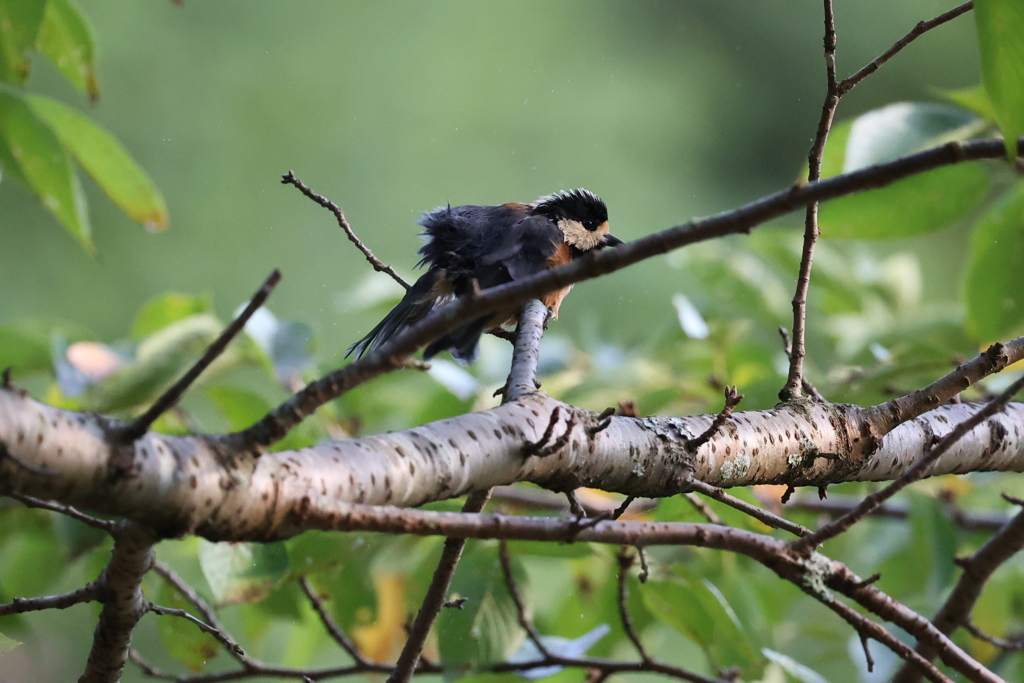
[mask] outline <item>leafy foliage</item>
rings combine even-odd
[[[50,98],[24,92],[30,73],[32,51],[46,55],[75,88],[88,94],[93,101],[99,97],[94,58],[95,48],[91,28],[71,0],[2,0],[0,6],[0,169],[37,195],[42,204],[89,253],[94,251],[86,202],[72,158],[76,160],[128,216],[155,232],[167,227],[168,213],[164,200],[151,180],[111,134],[86,116]]]
[[[926,383],[989,340],[1021,332],[1024,190],[1005,168],[963,163],[824,205],[820,214],[826,242],[818,245],[811,294],[810,378],[832,400],[872,404]],[[642,414],[717,412],[722,384],[738,384],[748,410],[772,406],[784,378],[785,358],[774,329],[788,323],[793,273],[799,260],[799,226],[782,221],[747,238],[703,244],[669,257],[678,289],[654,293],[679,313],[636,345],[592,336],[569,338],[552,327],[542,351],[544,389],[556,397],[596,410],[632,399]],[[312,532],[278,545],[164,543],[159,553],[248,636],[247,651],[302,666],[339,660],[294,581],[307,577],[333,617],[372,658],[392,658],[424,590],[441,541]],[[849,680],[853,668],[867,681],[858,644],[850,649],[847,629],[816,603],[745,558],[692,549],[652,549],[650,581],[627,577],[633,621],[654,655],[709,675],[737,665],[750,680]],[[70,0],[0,1],[0,60],[0,158],[6,174],[30,188],[81,244],[91,249],[90,226],[75,164],[86,170],[128,215],[155,230],[166,225],[167,212],[159,192],[111,135],[80,113],[55,100],[25,92],[33,50],[47,56],[75,88],[97,97],[92,31]],[[122,339],[101,340],[68,324],[6,319],[0,327],[0,367],[14,365],[17,379],[52,404],[128,416],[138,413],[189,364],[222,327],[211,298],[169,292],[142,305]],[[982,48],[985,88],[947,96],[958,104],[892,103],[834,127],[824,159],[825,177],[1000,128],[1010,142],[1024,130],[1019,82],[1024,18],[1011,0],[978,0],[978,33]],[[949,517],[950,500],[978,508],[990,507],[1003,489],[1022,493],[1019,478],[974,476],[925,481],[906,496],[909,521],[870,520],[830,543],[829,554],[866,574],[881,569],[880,587],[923,612],[935,611],[957,577],[952,558],[977,549],[985,535],[956,526]],[[338,358],[317,352],[310,326],[263,311],[178,408],[156,426],[175,433],[230,431],[246,427],[307,380],[337,365]],[[511,542],[515,575],[547,645],[562,652],[576,646],[595,656],[633,656],[616,608],[617,564],[607,547]],[[487,338],[480,363],[467,371],[439,361],[431,373],[397,372],[325,406],[275,448],[298,448],[326,439],[400,428],[492,405],[507,368],[508,348]],[[462,609],[445,609],[427,653],[439,658],[447,679],[475,676],[518,652],[530,655],[491,542],[470,542],[453,584],[451,596],[468,598]],[[108,552],[102,537],[83,525],[13,506],[0,507],[0,601],[53,591],[68,572],[94,576]],[[1019,562],[1006,565],[988,586],[973,618],[993,634],[1024,629],[1024,569]],[[185,621],[164,617],[156,628],[169,657],[192,672],[221,666],[213,639]],[[922,240],[936,232],[969,245],[963,273],[940,272],[915,253]],[[989,645],[960,634],[956,641],[1010,680],[1024,672],[1021,656],[1000,658]],[[702,519],[684,498],[664,500],[644,517],[678,522]],[[146,581],[147,596],[170,608],[189,605],[163,581]],[[727,506],[708,504],[725,523],[766,533],[765,527]],[[777,507],[777,491],[735,492],[744,500]],[[27,632],[27,619],[0,621],[4,633]],[[835,493],[863,495],[866,485],[834,486]],[[579,680],[578,671],[542,671],[558,679]],[[960,280],[960,291],[940,291],[935,281]],[[0,632],[0,656],[18,644]],[[813,526],[813,513],[791,512],[796,521]],[[382,311],[391,300],[364,303]]]

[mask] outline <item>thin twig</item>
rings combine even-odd
[[[813,533],[791,543],[794,550],[800,553],[807,553],[824,542],[844,532],[876,508],[908,485],[925,476],[933,463],[954,444],[979,424],[993,415],[1003,410],[1010,399],[1024,387],[1024,375],[1017,380],[1004,392],[990,401],[973,415],[960,423],[928,451],[913,465],[887,486],[869,495],[853,510],[819,529]]]
[[[181,618],[191,622],[204,632],[210,634],[229,650],[238,655],[244,656],[244,652],[236,642],[228,637],[221,631],[189,613],[184,609],[163,607],[149,602],[148,611],[159,616],[173,616]]]
[[[97,601],[100,588],[98,582],[92,582],[82,587],[64,594],[44,596],[36,598],[15,598],[9,603],[0,604],[0,616],[52,609],[65,609],[86,602]]]
[[[91,527],[110,533],[116,527],[116,522],[112,520],[105,520],[83,513],[72,506],[46,501],[30,496],[14,493],[7,493],[5,495],[20,502],[29,507],[49,510],[67,516]]]
[[[635,557],[627,553],[624,547],[617,555],[619,570],[617,575],[618,585],[618,602],[620,617],[625,632],[637,651],[642,661],[647,662],[651,660],[636,631],[628,607],[629,590],[628,583],[629,571],[634,563]]]
[[[261,663],[247,655],[238,643],[222,625],[215,611],[196,591],[193,587],[186,582],[168,565],[157,560],[153,565],[153,570],[176,589],[180,593],[199,611],[206,623],[219,632],[223,638],[218,638],[227,648],[233,657],[246,668],[256,667]]]
[[[499,558],[501,567],[506,585],[515,607],[518,621],[540,654],[546,659],[550,659],[552,655],[543,641],[527,614],[525,606],[518,589],[517,583],[513,574],[506,541],[502,540],[499,544]]]
[[[759,507],[741,500],[719,488],[698,480],[693,480],[689,483],[692,489],[719,502],[734,508],[773,528],[785,530],[799,537],[803,537],[812,533],[809,529]]]
[[[803,392],[820,402],[827,403],[827,401],[817,388],[806,378],[806,373],[804,373],[802,379],[802,386]],[[788,331],[785,327],[781,326],[777,329],[783,341],[784,352],[786,356],[787,360],[791,360],[792,354],[792,346],[790,337]]]
[[[307,597],[327,631],[331,636],[357,663],[366,665],[373,663],[362,655],[356,645],[344,632],[327,611],[322,600],[306,577],[302,576],[298,580],[301,588]]]
[[[371,265],[375,271],[385,273],[407,290],[411,289],[410,285],[393,270],[393,268],[381,262],[373,253],[356,235],[350,225],[341,207],[323,196],[314,192],[297,178],[291,170],[282,177],[282,183],[293,185],[308,198],[330,211],[334,214],[339,225],[343,230],[348,238],[364,256]]]
[[[722,409],[712,422],[712,423],[703,433],[687,442],[687,446],[691,452],[696,453],[697,450],[715,436],[731,415],[736,406],[742,401],[745,395],[739,394],[735,386],[726,386],[724,390],[725,403]]]
[[[943,504],[943,512],[958,526],[969,531],[985,531],[994,532],[1001,528],[1010,518],[1004,513],[998,512],[966,511],[951,503]],[[836,518],[855,508],[863,499],[854,496],[832,495],[828,500],[820,500],[816,497],[798,496],[787,504],[787,509],[804,511]],[[878,517],[896,520],[907,520],[910,515],[910,506],[906,502],[897,500],[888,502],[876,508],[869,514],[873,517]]]
[[[712,510],[710,506],[701,499],[696,493],[690,492],[684,494],[684,498],[689,502],[694,509],[710,523],[720,525],[724,524],[723,520]]]
[[[388,683],[407,683],[416,669],[429,632],[445,602],[452,578],[466,543],[465,539],[447,538],[439,562],[402,651],[388,679]],[[467,498],[462,509],[462,513],[478,513],[483,508],[490,496],[490,490],[473,492]]]
[[[804,238],[796,289],[792,302],[793,314],[793,340],[788,379],[779,395],[781,400],[786,401],[802,396],[805,353],[806,307],[815,245],[820,232],[818,225],[818,203],[811,203],[806,208]],[[808,155],[808,182],[814,182],[820,179],[822,158],[832,123],[841,95],[837,88],[836,65],[836,32],[832,0],[824,0],[824,51],[827,83],[826,94],[816,134]]]
[[[127,425],[117,431],[115,438],[119,443],[125,444],[134,442],[146,432],[157,418],[177,403],[185,392],[208,366],[224,351],[227,346],[242,329],[251,316],[261,307],[281,279],[281,273],[275,268],[251,299],[245,309],[233,320],[207,349],[201,358],[143,414]]]
[[[964,624],[964,628],[974,637],[989,643],[1003,650],[1010,651],[1015,651],[1024,650],[1024,634],[1019,635],[1009,639],[999,638],[988,634],[981,630],[969,617]]]
[[[868,76],[874,73],[885,63],[914,40],[928,31],[957,17],[973,8],[973,2],[967,2],[928,21],[921,21],[908,33],[871,62],[863,67],[855,73],[841,81],[838,85],[839,94],[844,95]]]

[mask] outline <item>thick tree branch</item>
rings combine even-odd
[[[897,181],[942,166],[984,159],[1001,159],[1006,153],[1001,140],[975,140],[963,142],[951,142],[936,148],[811,183],[794,185],[741,207],[712,217],[699,219],[645,237],[615,248],[593,252],[566,265],[520,281],[485,290],[479,296],[457,300],[433,312],[390,342],[354,363],[309,384],[251,427],[241,432],[222,437],[223,446],[230,452],[259,451],[283,437],[290,429],[321,405],[382,374],[403,366],[403,359],[467,320],[501,309],[515,308],[524,301],[587,279],[592,279],[687,245],[730,234],[745,233],[765,222],[810,204],[892,184]]]
[[[134,522],[125,521],[118,524],[113,533],[115,541],[111,559],[98,580],[101,589],[100,598],[104,605],[94,633],[92,648],[83,674],[78,683],[117,683],[129,654],[131,637],[137,623],[150,607],[141,590],[142,577],[152,566],[154,560],[153,545],[157,539],[150,530]]]
[[[793,543],[793,547],[799,552],[807,552],[829,539],[836,537],[908,485],[926,476],[932,464],[982,422],[1003,410],[1011,398],[1024,388],[1024,375],[1005,391],[958,424],[932,447],[916,462],[889,485],[865,498],[856,508],[813,533]]]
[[[123,455],[109,443],[107,418],[52,409],[13,391],[0,389],[0,441],[21,458],[61,475],[41,476],[0,460],[0,492],[10,491],[136,519],[172,535],[193,531],[213,540],[268,540],[296,534],[324,495],[351,502],[416,505],[514,481],[532,481],[562,492],[586,485],[640,497],[661,497],[687,491],[693,478],[721,487],[768,483],[815,487],[846,481],[891,480],[921,457],[930,444],[976,410],[968,404],[940,405],[967,385],[1024,355],[1023,340],[1016,340],[965,364],[927,389],[875,408],[801,401],[766,411],[737,413],[695,454],[686,445],[710,426],[713,416],[681,418],[610,418],[606,429],[590,433],[599,417],[537,393],[486,412],[472,413],[396,433],[372,436],[250,458],[224,451],[216,440],[148,434],[132,446],[133,471],[115,478]],[[983,422],[935,462],[931,475],[989,470],[1024,471],[1024,405],[1011,403],[1007,411]],[[547,457],[527,457],[528,447],[541,439],[556,409],[560,410],[564,445]],[[938,403],[941,407],[886,433],[895,424]],[[887,405],[905,406],[897,411],[884,409]]]

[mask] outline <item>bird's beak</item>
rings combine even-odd
[[[601,245],[603,247],[612,247],[619,246],[624,244],[623,240],[609,233],[604,236]]]

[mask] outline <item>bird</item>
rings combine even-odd
[[[589,252],[621,245],[623,241],[609,232],[608,213],[605,203],[593,192],[580,188],[543,195],[531,203],[512,202],[496,206],[467,205],[439,207],[422,215],[418,221],[426,241],[418,253],[422,258],[416,266],[428,268],[407,291],[402,300],[364,337],[349,347],[346,357],[355,354],[357,359],[379,348],[440,305],[478,289],[483,291],[563,265]],[[516,323],[517,311],[505,311],[486,315],[469,322],[428,345],[422,356],[427,359],[449,350],[456,361],[466,365],[476,359],[479,339],[485,331]],[[556,319],[562,302],[572,286],[546,294],[541,300]]]

